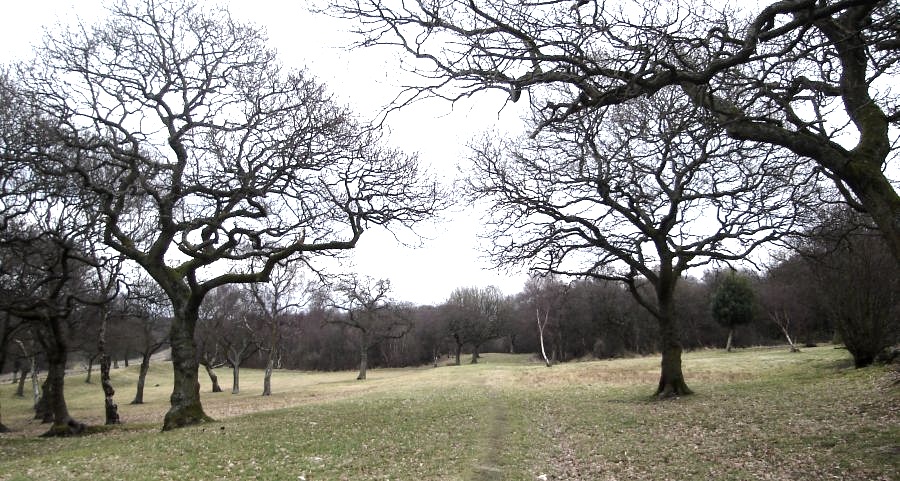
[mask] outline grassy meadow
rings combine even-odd
[[[171,365],[163,362],[152,364],[143,405],[131,406],[137,375],[136,365],[112,372],[123,425],[76,438],[58,439],[36,438],[47,428],[31,420],[31,398],[15,398],[13,384],[0,384],[1,420],[16,432],[0,435],[0,480],[46,479],[137,480],[173,479],[358,480],[823,480],[900,480],[900,387],[897,373],[883,367],[853,370],[847,351],[825,346],[790,354],[786,348],[754,348],[730,353],[710,350],[686,353],[683,368],[695,395],[664,402],[649,399],[658,375],[658,357],[571,363],[548,368],[524,355],[486,354],[478,365],[371,370],[367,381],[355,381],[355,372],[324,373],[275,371],[272,397],[261,398],[262,371],[242,369],[240,395],[230,394],[231,371],[218,370],[224,393],[212,394],[206,376],[202,375],[203,407],[217,422],[163,433],[160,428],[171,387]],[[102,423],[103,399],[99,383],[85,384],[83,373],[66,378],[67,399],[74,418],[92,424]]]

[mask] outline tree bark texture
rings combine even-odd
[[[45,437],[77,435],[84,431],[85,425],[73,419],[68,410],[64,394],[64,382],[67,359],[67,352],[65,343],[56,336],[47,352],[48,369],[43,398],[47,398],[47,406],[52,418],[52,424],[49,430],[42,435]]]
[[[44,380],[40,388],[34,391],[40,396],[35,401],[34,406],[35,414],[34,419],[39,420],[43,423],[49,423],[53,421],[53,414],[50,408],[49,375]]]
[[[233,381],[232,390],[232,394],[239,394],[240,390],[240,380],[239,382],[240,374],[240,363],[232,363]]]
[[[143,404],[143,399],[146,377],[149,370],[151,353],[146,351],[142,356],[141,364],[139,370],[139,376],[137,381],[136,394],[131,404]]]
[[[98,352],[101,376],[101,387],[104,394],[105,422],[106,425],[120,424],[120,417],[119,417],[117,404],[113,401],[115,392],[110,379],[111,358],[106,351],[106,336],[108,325],[108,313],[104,312],[98,337]],[[90,362],[93,364],[93,357]]]
[[[662,399],[692,394],[685,381],[682,370],[682,362],[681,357],[683,350],[680,340],[676,321],[672,315],[672,311],[670,307],[661,311],[668,311],[668,316],[659,318],[661,342],[661,374],[656,394],[658,398]]]
[[[164,431],[186,426],[207,422],[213,420],[203,412],[200,396],[200,387],[198,375],[199,366],[195,344],[193,339],[196,317],[189,319],[183,314],[174,316],[170,332],[174,381],[173,391],[170,397],[170,409],[165,415],[163,427]]]
[[[726,344],[726,352],[732,352],[732,344],[734,331],[733,327],[729,329],[729,332]]]
[[[103,352],[100,357],[101,386],[104,394],[105,416],[105,424],[110,425],[122,423],[121,422],[118,412],[117,404],[114,401],[114,397],[115,391],[110,380],[111,358]]]

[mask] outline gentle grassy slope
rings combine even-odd
[[[703,350],[685,355],[685,371],[695,396],[658,403],[647,398],[657,378],[658,357],[577,363],[546,368],[523,357],[488,353],[481,364],[452,367],[371,371],[369,381],[356,382],[353,373],[278,372],[273,380],[274,396],[261,398],[261,372],[242,370],[242,394],[204,394],[204,408],[219,422],[165,433],[158,432],[171,384],[168,363],[153,365],[143,406],[130,406],[137,371],[133,367],[113,372],[121,414],[127,425],[77,439],[35,439],[44,428],[29,419],[31,401],[12,398],[13,385],[0,385],[3,421],[18,433],[0,436],[0,479],[348,479],[531,480],[544,473],[550,479],[671,479],[900,480],[900,391],[886,368],[851,369],[846,351],[823,347],[792,354],[785,349],[752,349],[730,354]],[[102,421],[102,395],[97,384],[85,385],[80,374],[68,380],[67,390],[71,411],[80,420],[95,423]],[[219,371],[223,387],[231,385],[229,372]]]

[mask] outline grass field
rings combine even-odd
[[[143,406],[132,406],[137,368],[113,371],[121,415],[126,424],[88,436],[65,439],[35,438],[47,428],[30,420],[31,400],[15,398],[12,384],[0,385],[3,422],[17,432],[0,436],[0,479],[90,479],[153,480],[157,479],[380,480],[533,480],[537,479],[630,480],[900,480],[900,391],[895,373],[884,367],[853,370],[846,351],[827,346],[792,354],[784,348],[686,353],[683,367],[695,395],[672,401],[655,402],[648,398],[658,377],[658,357],[573,363],[546,368],[525,356],[486,354],[479,365],[370,371],[368,381],[355,382],[355,373],[275,372],[272,397],[261,398],[262,372],[242,369],[242,394],[209,393],[209,384],[202,384],[204,409],[218,422],[164,433],[159,431],[170,393],[170,364],[153,364]],[[67,400],[75,418],[95,425],[102,422],[102,394],[98,384],[85,384],[79,373],[67,379]],[[230,386],[230,372],[218,372],[224,388]]]

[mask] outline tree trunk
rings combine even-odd
[[[10,432],[10,429],[3,424],[2,421],[2,406],[0,406],[0,433],[6,433]],[[23,371],[22,376],[24,377],[25,373]]]
[[[460,367],[461,363],[461,353],[463,345],[463,344],[458,337],[454,336],[455,338],[456,343],[455,356],[455,365]]]
[[[269,318],[270,328],[268,343],[268,349],[265,369],[264,374],[263,389],[262,396],[271,396],[271,378],[274,367],[276,363],[276,359],[279,355],[279,351],[277,347],[279,344],[279,321],[276,314]]]
[[[127,368],[129,367],[129,353],[126,349],[124,356],[123,363],[124,361],[124,367]]]
[[[204,362],[203,365],[210,379],[212,386],[212,391],[210,392],[216,393],[223,392],[218,382],[218,378],[214,371],[210,366],[209,363]]]
[[[38,377],[36,358],[32,357],[31,362],[32,367],[30,376],[32,381],[33,399],[33,406],[36,414],[38,410],[38,404],[42,398],[40,385]],[[36,417],[35,419],[40,419]]]
[[[789,330],[788,329],[790,325],[789,317],[786,314],[782,315],[774,311],[770,316],[773,321],[780,329],[784,335],[790,347],[790,352],[800,352],[800,349],[796,347],[796,345],[794,341],[789,334]]]
[[[114,397],[115,391],[110,380],[110,374],[111,362],[110,357],[103,352],[100,357],[101,386],[104,393],[105,415],[105,425],[119,424],[121,421],[117,409],[117,405],[114,401]]]
[[[473,348],[470,364],[477,364],[478,362],[479,355],[478,353],[480,345],[475,345]]]
[[[853,192],[857,195],[868,213],[874,221],[893,255],[896,263],[900,264],[900,196],[881,170],[881,156],[877,154],[873,157],[856,159],[850,163],[839,173]]]
[[[170,331],[170,335],[174,381],[173,391],[170,400],[170,409],[165,415],[163,427],[164,431],[186,426],[207,422],[212,420],[203,410],[200,398],[200,387],[198,375],[199,366],[195,344],[193,339],[196,322],[196,311],[190,320],[181,309],[176,308]]]
[[[682,363],[681,356],[683,349],[681,344],[674,311],[674,282],[673,287],[669,289],[659,289],[658,297],[661,351],[662,356],[661,367],[661,374],[656,394],[658,398],[662,399],[692,394],[685,381],[682,371]]]
[[[89,357],[88,361],[87,372],[85,380],[85,383],[90,384],[92,381],[92,372],[95,359],[96,355],[93,355]]]
[[[732,352],[732,343],[734,331],[734,330],[733,326],[729,329],[729,333],[726,344],[726,352]]]
[[[18,367],[14,367],[12,373],[12,379],[10,384],[16,384],[18,381],[18,377],[19,369]],[[24,376],[26,374],[23,369],[22,375]],[[0,364],[0,367],[2,367],[2,364]],[[0,370],[1,373],[3,371],[1,370]]]
[[[113,401],[115,392],[110,379],[111,360],[106,351],[106,335],[108,324],[108,313],[104,310],[98,338],[98,349],[101,377],[101,387],[104,394],[105,420],[106,425],[120,424],[120,417],[119,417],[117,404]],[[90,362],[93,363],[93,357]]]
[[[240,390],[239,382],[240,368],[240,362],[232,362],[231,364],[233,373],[233,377],[232,394],[239,394]]]
[[[43,423],[49,423],[53,421],[53,414],[50,408],[50,401],[49,397],[51,394],[49,390],[49,374],[40,387],[34,391],[39,396],[35,401],[34,406],[35,414],[34,419],[39,420]]]
[[[360,359],[359,372],[357,380],[365,380],[367,375],[368,359],[368,347],[366,342],[361,342],[362,346],[360,349]]]
[[[49,409],[53,418],[53,422],[49,430],[41,436],[47,437],[77,435],[84,431],[85,425],[76,421],[70,416],[64,396],[64,381],[67,358],[66,345],[56,334],[47,353],[48,368],[46,385],[43,397],[47,399]]]
[[[275,351],[274,347],[270,347],[269,353],[268,353],[266,365],[264,373],[264,384],[263,389],[262,396],[271,396],[271,378],[274,365],[275,361]]]
[[[18,385],[15,394],[18,397],[24,397],[24,385],[27,378],[27,372],[23,369],[21,375],[18,380]]]
[[[544,333],[544,329],[546,325],[549,314],[549,310],[542,324],[539,311],[537,311],[536,314],[537,322],[539,330],[539,340],[541,351],[542,356],[546,367],[550,367],[553,365],[547,355],[545,346]]]
[[[135,396],[131,404],[143,404],[143,398],[146,378],[149,368],[151,354],[149,351],[145,351],[142,355],[141,364],[139,370],[139,375],[137,383],[137,387]]]

